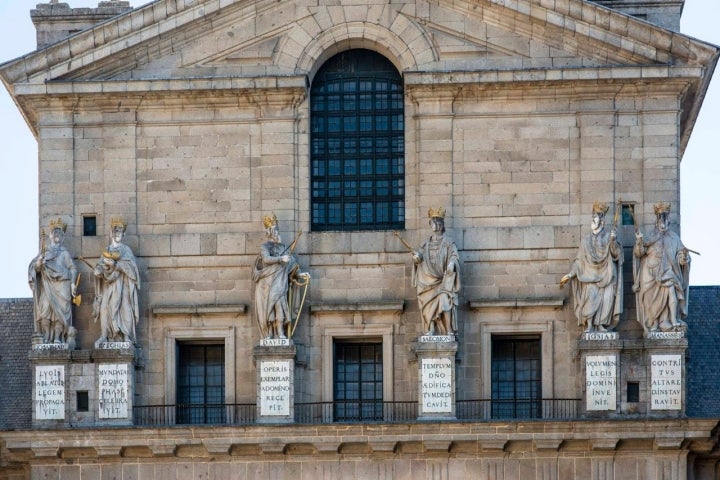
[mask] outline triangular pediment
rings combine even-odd
[[[65,95],[89,91],[87,85],[92,83],[96,92],[162,90],[168,85],[181,90],[183,81],[210,80],[209,85],[241,85],[247,89],[281,84],[280,78],[290,78],[297,89],[333,54],[349,48],[373,48],[389,58],[405,76],[459,72],[442,81],[515,81],[575,81],[590,79],[624,82],[652,78],[660,82],[667,78],[684,78],[683,124],[692,125],[719,54],[716,47],[631,17],[586,0],[549,1],[545,0],[452,0],[391,2],[355,1],[352,5],[334,1],[304,2],[300,0],[185,0],[156,0],[47,47],[0,66],[0,76],[32,127],[34,114],[22,97],[53,92]],[[683,129],[684,142],[690,128]],[[74,87],[80,80],[84,88]]]
[[[348,6],[319,3],[310,7],[304,2],[231,1],[221,2],[200,1],[186,2],[181,6],[170,0],[158,0],[25,57],[22,62],[5,69],[10,81],[41,82],[64,80],[97,80],[159,78],[180,78],[305,74],[327,50],[390,45],[384,52],[392,56],[392,43],[404,43],[395,47],[398,52],[406,50],[403,58],[392,58],[399,68],[415,71],[472,70],[605,66],[671,65],[701,64],[707,54],[704,44],[583,0],[570,0],[554,3],[555,10],[540,0],[518,0],[514,2],[496,2],[488,0],[417,2]]]

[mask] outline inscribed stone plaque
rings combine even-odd
[[[64,365],[37,365],[35,369],[35,420],[63,420],[65,417],[65,372]]]
[[[682,364],[681,355],[672,354],[674,355],[651,355],[651,410],[681,410],[682,404]]]
[[[98,379],[99,419],[123,419],[128,418],[128,403],[129,385],[128,364],[98,364]]]
[[[452,377],[452,361],[448,358],[423,358],[421,365],[421,381],[422,409],[423,413],[452,413],[452,394],[453,390]]]
[[[290,394],[291,388],[290,375],[291,361],[287,360],[279,361],[260,361],[260,394],[261,398],[260,413],[261,416],[288,416],[290,413]]]
[[[595,355],[586,357],[586,411],[614,411],[617,406],[616,399],[617,377],[617,357],[614,355]]]

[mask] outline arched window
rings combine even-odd
[[[316,231],[341,230],[376,230],[404,228],[404,111],[402,78],[391,62],[377,53],[363,49],[354,49],[337,54],[326,62],[315,76],[311,89],[311,228]]]

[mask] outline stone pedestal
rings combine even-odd
[[[278,339],[276,340],[262,340],[254,349],[253,355],[257,374],[257,402],[256,423],[294,423],[294,366],[296,349],[291,339]]]
[[[620,368],[620,356],[622,345],[617,332],[605,332],[601,333],[584,333],[579,342],[579,350],[581,358],[581,377],[583,381],[583,388],[582,415],[589,417],[612,417],[619,413],[620,390],[619,386]]]
[[[450,420],[456,418],[455,401],[455,356],[459,345],[452,334],[442,336],[420,336],[415,350],[418,360],[418,400],[419,404],[418,415],[418,420]]]
[[[648,384],[647,390],[648,416],[658,417],[683,417],[685,412],[685,355],[688,343],[683,332],[654,332],[645,335],[644,342]]]

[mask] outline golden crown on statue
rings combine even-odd
[[[440,218],[444,219],[446,211],[444,207],[439,207],[435,209],[431,207],[428,211],[428,217],[431,218]]]
[[[121,227],[124,232],[126,230],[127,224],[122,217],[116,217],[111,219],[111,225],[110,223],[111,230],[112,230],[119,227],[120,229]]]
[[[669,213],[671,209],[671,205],[669,203],[665,202],[660,202],[654,205],[654,211],[656,215],[658,215],[664,213]]]
[[[609,209],[609,207],[607,203],[596,201],[593,205],[593,210],[592,208],[593,213],[600,213],[604,215],[606,214]]]
[[[267,229],[275,225],[277,225],[277,218],[275,214],[270,215],[265,215],[263,218],[263,224],[266,229]]]
[[[50,231],[51,231],[57,228],[61,229],[64,232],[66,232],[67,225],[61,218],[57,218],[57,220],[50,220],[49,225]]]

